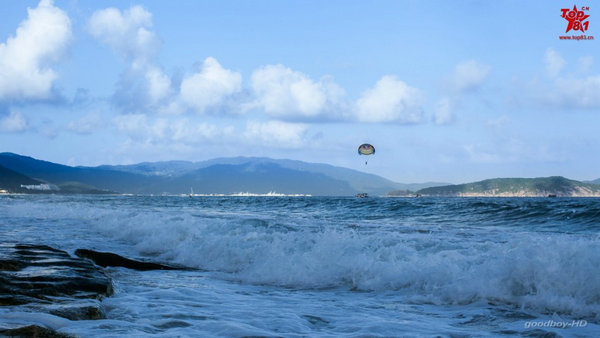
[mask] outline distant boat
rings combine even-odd
[[[369,197],[367,193],[359,193],[355,195],[355,197],[360,198],[365,198]]]
[[[194,192],[193,194],[193,188],[190,188],[190,192],[189,197],[193,197]]]
[[[554,198],[552,197],[557,197],[557,195],[555,194],[548,194],[547,197]]]

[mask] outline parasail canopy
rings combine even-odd
[[[361,155],[371,155],[375,154],[375,148],[370,144],[363,144],[358,147],[358,154]]]

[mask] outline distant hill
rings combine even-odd
[[[225,194],[246,193],[266,194],[270,192],[287,194],[328,195],[346,196],[364,192],[374,195],[407,196],[550,196],[600,196],[600,185],[570,180],[560,176],[540,178],[500,178],[459,185],[444,185],[440,183],[400,184],[375,175],[325,164],[311,163],[292,160],[248,157],[221,158],[200,162],[177,161],[147,162],[131,165],[88,167],[73,167],[40,160],[12,153],[0,153],[0,190],[21,193],[94,193],[173,194],[187,194],[192,190],[198,194]]]
[[[236,165],[232,164],[216,164],[190,172],[184,175],[170,179],[164,182],[164,189],[173,192],[189,192],[192,187],[194,193],[209,194],[231,194],[243,192],[249,192],[261,194],[272,192],[287,194],[334,195],[352,195],[357,193],[348,182],[332,178],[323,174],[297,170],[289,169],[275,163],[254,163],[250,162]]]
[[[194,193],[207,194],[258,193],[263,194],[271,192],[287,194],[334,195],[353,195],[360,192],[366,192],[372,195],[382,195],[391,190],[403,188],[403,185],[378,176],[349,169],[320,164],[289,160],[277,160],[266,158],[250,158],[242,157],[217,159],[201,162],[171,161],[118,166],[74,167],[53,163],[11,153],[0,153],[0,164],[6,168],[37,181],[57,186],[59,192],[75,191],[81,189],[91,192],[112,191],[122,193],[147,194],[187,194],[193,189]]]
[[[472,183],[426,188],[416,192],[423,196],[476,196],[521,197],[566,196],[579,197],[596,196],[600,197],[600,186],[568,179],[558,176],[553,177],[535,178],[502,178],[490,179]]]
[[[426,183],[403,184],[401,184],[402,188],[397,190],[390,191],[386,194],[389,196],[411,196],[416,194],[416,191],[427,188],[433,187],[446,186],[450,185],[449,183],[431,182],[424,182]]]
[[[600,178],[595,180],[589,181],[584,181],[584,183],[588,183],[593,184],[600,185]]]
[[[161,161],[159,162],[145,162],[129,165],[102,165],[94,168],[100,169],[125,172],[148,176],[178,176],[206,166],[197,163],[188,161]]]
[[[269,167],[274,171],[276,167],[307,174],[318,174],[315,178],[323,181],[323,175],[333,180],[346,182],[350,187],[342,189],[336,183],[331,186],[332,191],[347,191],[347,194],[354,194],[358,192],[365,192],[375,195],[383,195],[394,189],[405,189],[416,190],[437,184],[402,184],[391,181],[379,176],[345,168],[325,164],[304,162],[295,160],[275,159],[260,157],[235,157],[231,158],[218,158],[200,162],[173,161],[159,162],[146,162],[137,164],[113,166],[104,165],[96,168],[116,170],[148,176],[167,177],[173,178],[172,182],[179,182],[178,177],[194,180],[193,175],[201,175],[202,170],[214,166],[229,166]],[[315,191],[324,190],[315,186]]]
[[[57,185],[68,184],[72,189],[76,183],[81,187],[86,187],[82,190],[106,190],[116,192],[128,192],[135,193],[139,192],[141,187],[151,183],[151,181],[148,177],[119,171],[96,168],[80,167],[73,167],[54,163],[12,153],[0,153],[0,166],[4,167],[36,180]]]
[[[74,194],[100,194],[111,193],[110,191],[102,190],[77,182],[66,182],[55,184],[45,182],[33,179],[10,169],[0,166],[0,190],[4,190],[10,193],[34,193],[38,194],[51,193]]]

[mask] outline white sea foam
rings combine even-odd
[[[479,227],[466,224],[412,223],[390,218],[354,220],[350,217],[325,217],[323,212],[300,209],[294,213],[241,204],[233,206],[224,199],[215,199],[203,204],[177,198],[154,203],[141,199],[117,198],[103,202],[93,198],[85,202],[69,199],[54,201],[50,197],[48,203],[23,201],[4,203],[0,208],[6,222],[25,222],[26,226],[15,228],[15,233],[0,234],[3,240],[12,236],[41,240],[71,249],[83,247],[178,263],[207,270],[201,277],[211,279],[205,283],[196,275],[170,281],[167,276],[149,278],[149,287],[139,284],[140,276],[118,271],[114,272],[117,294],[104,301],[111,319],[100,323],[80,323],[68,332],[101,334],[126,327],[135,320],[138,326],[125,333],[139,335],[173,329],[168,333],[213,332],[247,334],[316,333],[321,326],[340,334],[354,333],[390,335],[403,324],[415,332],[429,336],[439,331],[468,334],[473,332],[457,328],[460,316],[470,316],[474,326],[489,329],[498,313],[487,313],[491,307],[528,313],[518,323],[502,325],[518,332],[525,330],[525,319],[548,320],[553,313],[562,316],[555,321],[587,320],[589,326],[568,332],[597,332],[600,312],[600,255],[600,239],[592,233],[544,232],[498,227]],[[251,314],[257,306],[271,322],[253,322]],[[362,320],[350,310],[342,310],[335,306],[347,306],[374,317]],[[331,308],[322,311],[310,304],[319,300],[319,306],[328,306],[323,299],[332,299]],[[438,325],[437,319],[428,321],[428,312],[447,319]],[[399,314],[409,322],[389,321],[386,317]],[[288,297],[303,305],[285,306]],[[177,319],[172,321],[160,316],[165,312]],[[149,311],[158,298],[160,308]],[[133,285],[119,285],[121,278]],[[282,331],[268,331],[273,325]],[[182,322],[192,325],[187,331]],[[274,293],[267,297],[264,290]]]
[[[275,285],[296,288],[342,288],[379,291],[393,290],[412,302],[442,304],[467,304],[481,300],[517,306],[542,312],[555,312],[591,316],[600,312],[600,275],[595,271],[600,264],[600,244],[597,239],[581,236],[531,233],[507,234],[499,238],[461,238],[457,229],[438,230],[426,233],[384,232],[366,232],[340,227],[328,222],[299,226],[295,220],[222,214],[218,215],[185,213],[127,211],[109,212],[92,222],[91,227],[111,239],[132,244],[139,254],[157,256],[161,259],[212,271],[223,278],[245,283]]]
[[[185,194],[179,195],[186,197],[186,196],[193,197],[252,197],[310,197],[313,195],[307,194],[290,194],[278,193],[273,191],[269,191],[271,192],[265,193],[241,192],[229,194],[199,194],[195,193]]]

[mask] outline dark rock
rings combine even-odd
[[[31,245],[15,245],[14,247],[6,246],[0,247],[0,266],[6,266],[6,269],[0,269],[0,295],[7,294],[23,295],[36,298],[45,299],[52,296],[74,296],[80,298],[97,298],[112,295],[112,284],[110,279],[102,270],[85,260],[71,257],[68,253],[47,246]]]
[[[28,326],[20,327],[20,328],[0,330],[0,334],[4,336],[11,337],[30,337],[35,338],[39,337],[50,338],[69,338],[73,337],[73,336],[57,332],[53,330],[36,325],[30,325]]]
[[[58,316],[72,320],[90,320],[103,319],[105,318],[105,314],[102,307],[97,306],[96,302],[91,302],[87,305],[83,303],[63,304],[58,306],[54,305],[48,307],[49,313]]]
[[[113,292],[111,279],[105,274],[103,270],[87,260],[71,256],[66,252],[45,245],[4,244],[0,246],[0,306],[23,306],[33,311],[49,313],[73,320],[94,319],[104,318],[104,314],[100,301],[103,297],[110,296]]]
[[[186,269],[183,267],[177,267],[156,263],[133,260],[110,252],[101,252],[85,249],[77,249],[75,252],[76,255],[83,258],[87,258],[93,261],[98,265],[103,267],[112,266],[124,267],[126,268],[145,271],[146,270],[177,270]]]

